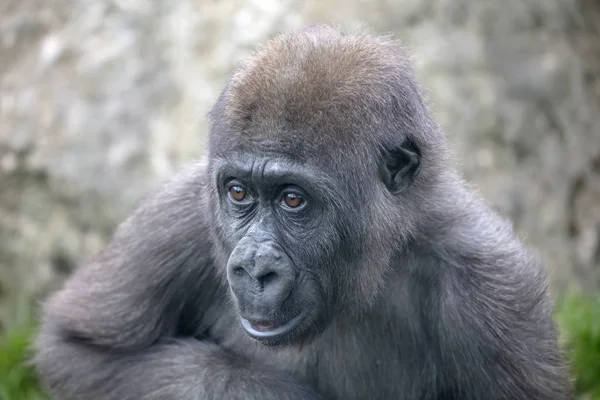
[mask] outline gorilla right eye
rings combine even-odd
[[[294,209],[299,207],[304,203],[304,199],[299,195],[295,193],[289,193],[285,194],[282,200],[285,204],[288,207]]]
[[[239,202],[243,201],[247,196],[247,192],[245,188],[239,185],[234,185],[229,188],[229,192],[230,196],[234,201]]]

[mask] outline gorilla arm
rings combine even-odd
[[[34,361],[44,382],[57,399],[201,399],[242,398],[283,399],[318,398],[311,390],[292,378],[261,366],[257,368],[251,361],[213,343],[192,338],[199,326],[206,331],[209,327],[204,317],[210,307],[220,303],[227,282],[218,279],[211,257],[211,246],[205,212],[204,187],[205,167],[199,164],[181,173],[143,203],[135,213],[118,228],[112,240],[101,254],[79,268],[60,291],[45,303],[41,332],[37,342],[37,356]],[[191,323],[181,318],[186,309],[192,309],[198,323]],[[188,325],[186,331],[182,332],[182,322]]]

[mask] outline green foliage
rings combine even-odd
[[[29,324],[13,328],[8,332],[0,335],[0,400],[38,400],[47,399],[39,387],[37,378],[33,367],[27,364],[26,360],[30,359],[30,340],[33,336],[34,328]]]
[[[600,293],[590,298],[579,294],[571,294],[563,296],[557,303],[556,319],[562,331],[566,349],[571,360],[571,366],[576,388],[581,400],[600,400]],[[31,357],[30,343],[35,333],[35,326],[30,323],[19,323],[8,331],[0,335],[0,400],[48,400],[40,388],[34,369],[25,362]]]
[[[572,293],[565,296],[557,302],[556,319],[563,333],[566,349],[570,357],[572,374],[575,380],[575,387],[582,400],[600,400],[600,293],[590,297]]]

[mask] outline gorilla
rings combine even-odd
[[[60,400],[241,399],[280,400],[304,399],[519,400],[572,398],[571,383],[554,324],[545,271],[511,229],[510,223],[491,210],[467,185],[457,171],[441,129],[434,123],[403,47],[390,38],[366,33],[346,33],[327,25],[316,25],[272,39],[236,69],[210,113],[211,126],[206,159],[182,171],[141,203],[138,209],[119,226],[105,249],[84,264],[44,303],[34,362],[45,387]]]

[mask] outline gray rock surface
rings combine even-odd
[[[251,0],[195,1],[93,0],[5,0],[0,3],[0,321],[15,316],[24,299],[41,295],[56,286],[77,263],[99,251],[116,225],[148,190],[202,153],[207,127],[206,114],[235,63],[249,54],[255,44],[276,33],[327,20],[348,29],[367,28],[373,32],[393,34],[408,46],[436,116],[456,148],[457,162],[473,184],[491,204],[512,220],[526,242],[536,248],[552,272],[553,287],[560,290],[568,285],[598,287],[600,271],[600,39],[597,26],[600,8],[594,0],[506,0],[502,2],[455,0],[344,0]]]

